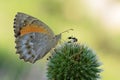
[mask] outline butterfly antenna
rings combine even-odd
[[[73,31],[73,29],[69,29],[67,30],[66,30],[62,32],[61,33],[61,34],[67,32],[69,32],[71,30]]]

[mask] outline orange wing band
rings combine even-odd
[[[22,28],[20,31],[21,36],[32,32],[35,32],[48,34],[48,32],[45,28],[38,26],[34,25],[30,24],[32,25],[28,25]]]

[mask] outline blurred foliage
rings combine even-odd
[[[59,0],[43,0],[42,3],[43,11],[47,13],[47,15],[53,16],[58,15],[60,16],[62,13],[62,5]]]
[[[22,74],[28,74],[29,71],[28,71],[30,68],[28,64],[26,64],[19,62],[15,59],[14,59],[7,54],[10,52],[6,51],[6,49],[0,49],[0,80],[20,80],[22,76],[23,77],[26,76]]]

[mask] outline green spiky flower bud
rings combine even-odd
[[[69,43],[65,42],[65,43],[61,45],[54,49],[53,53],[52,51],[53,56],[49,59],[48,64],[48,70],[47,74],[48,80],[96,80],[100,78],[100,75],[101,69],[99,69],[100,64],[101,65],[97,58],[95,53],[91,49],[84,45],[77,43]]]

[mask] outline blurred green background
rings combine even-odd
[[[120,53],[120,1],[118,0],[66,0],[0,0],[0,80],[47,80],[46,75],[46,68],[47,62],[46,57],[47,59],[48,55],[46,56],[42,59],[38,61],[34,64],[26,63],[22,60],[19,59],[19,55],[16,54],[15,45],[14,40],[15,40],[14,36],[13,27],[13,21],[15,16],[17,12],[21,12],[26,13],[35,17],[36,17],[49,25],[52,30],[53,30],[55,34],[57,34],[71,28],[75,31],[71,31],[62,35],[62,40],[60,41],[64,41],[66,40],[68,36],[74,36],[78,38],[80,43],[83,43],[87,45],[93,49],[97,54],[100,60],[103,64],[101,67],[104,71],[101,74],[101,76],[102,80],[120,80],[120,57],[119,59]]]

